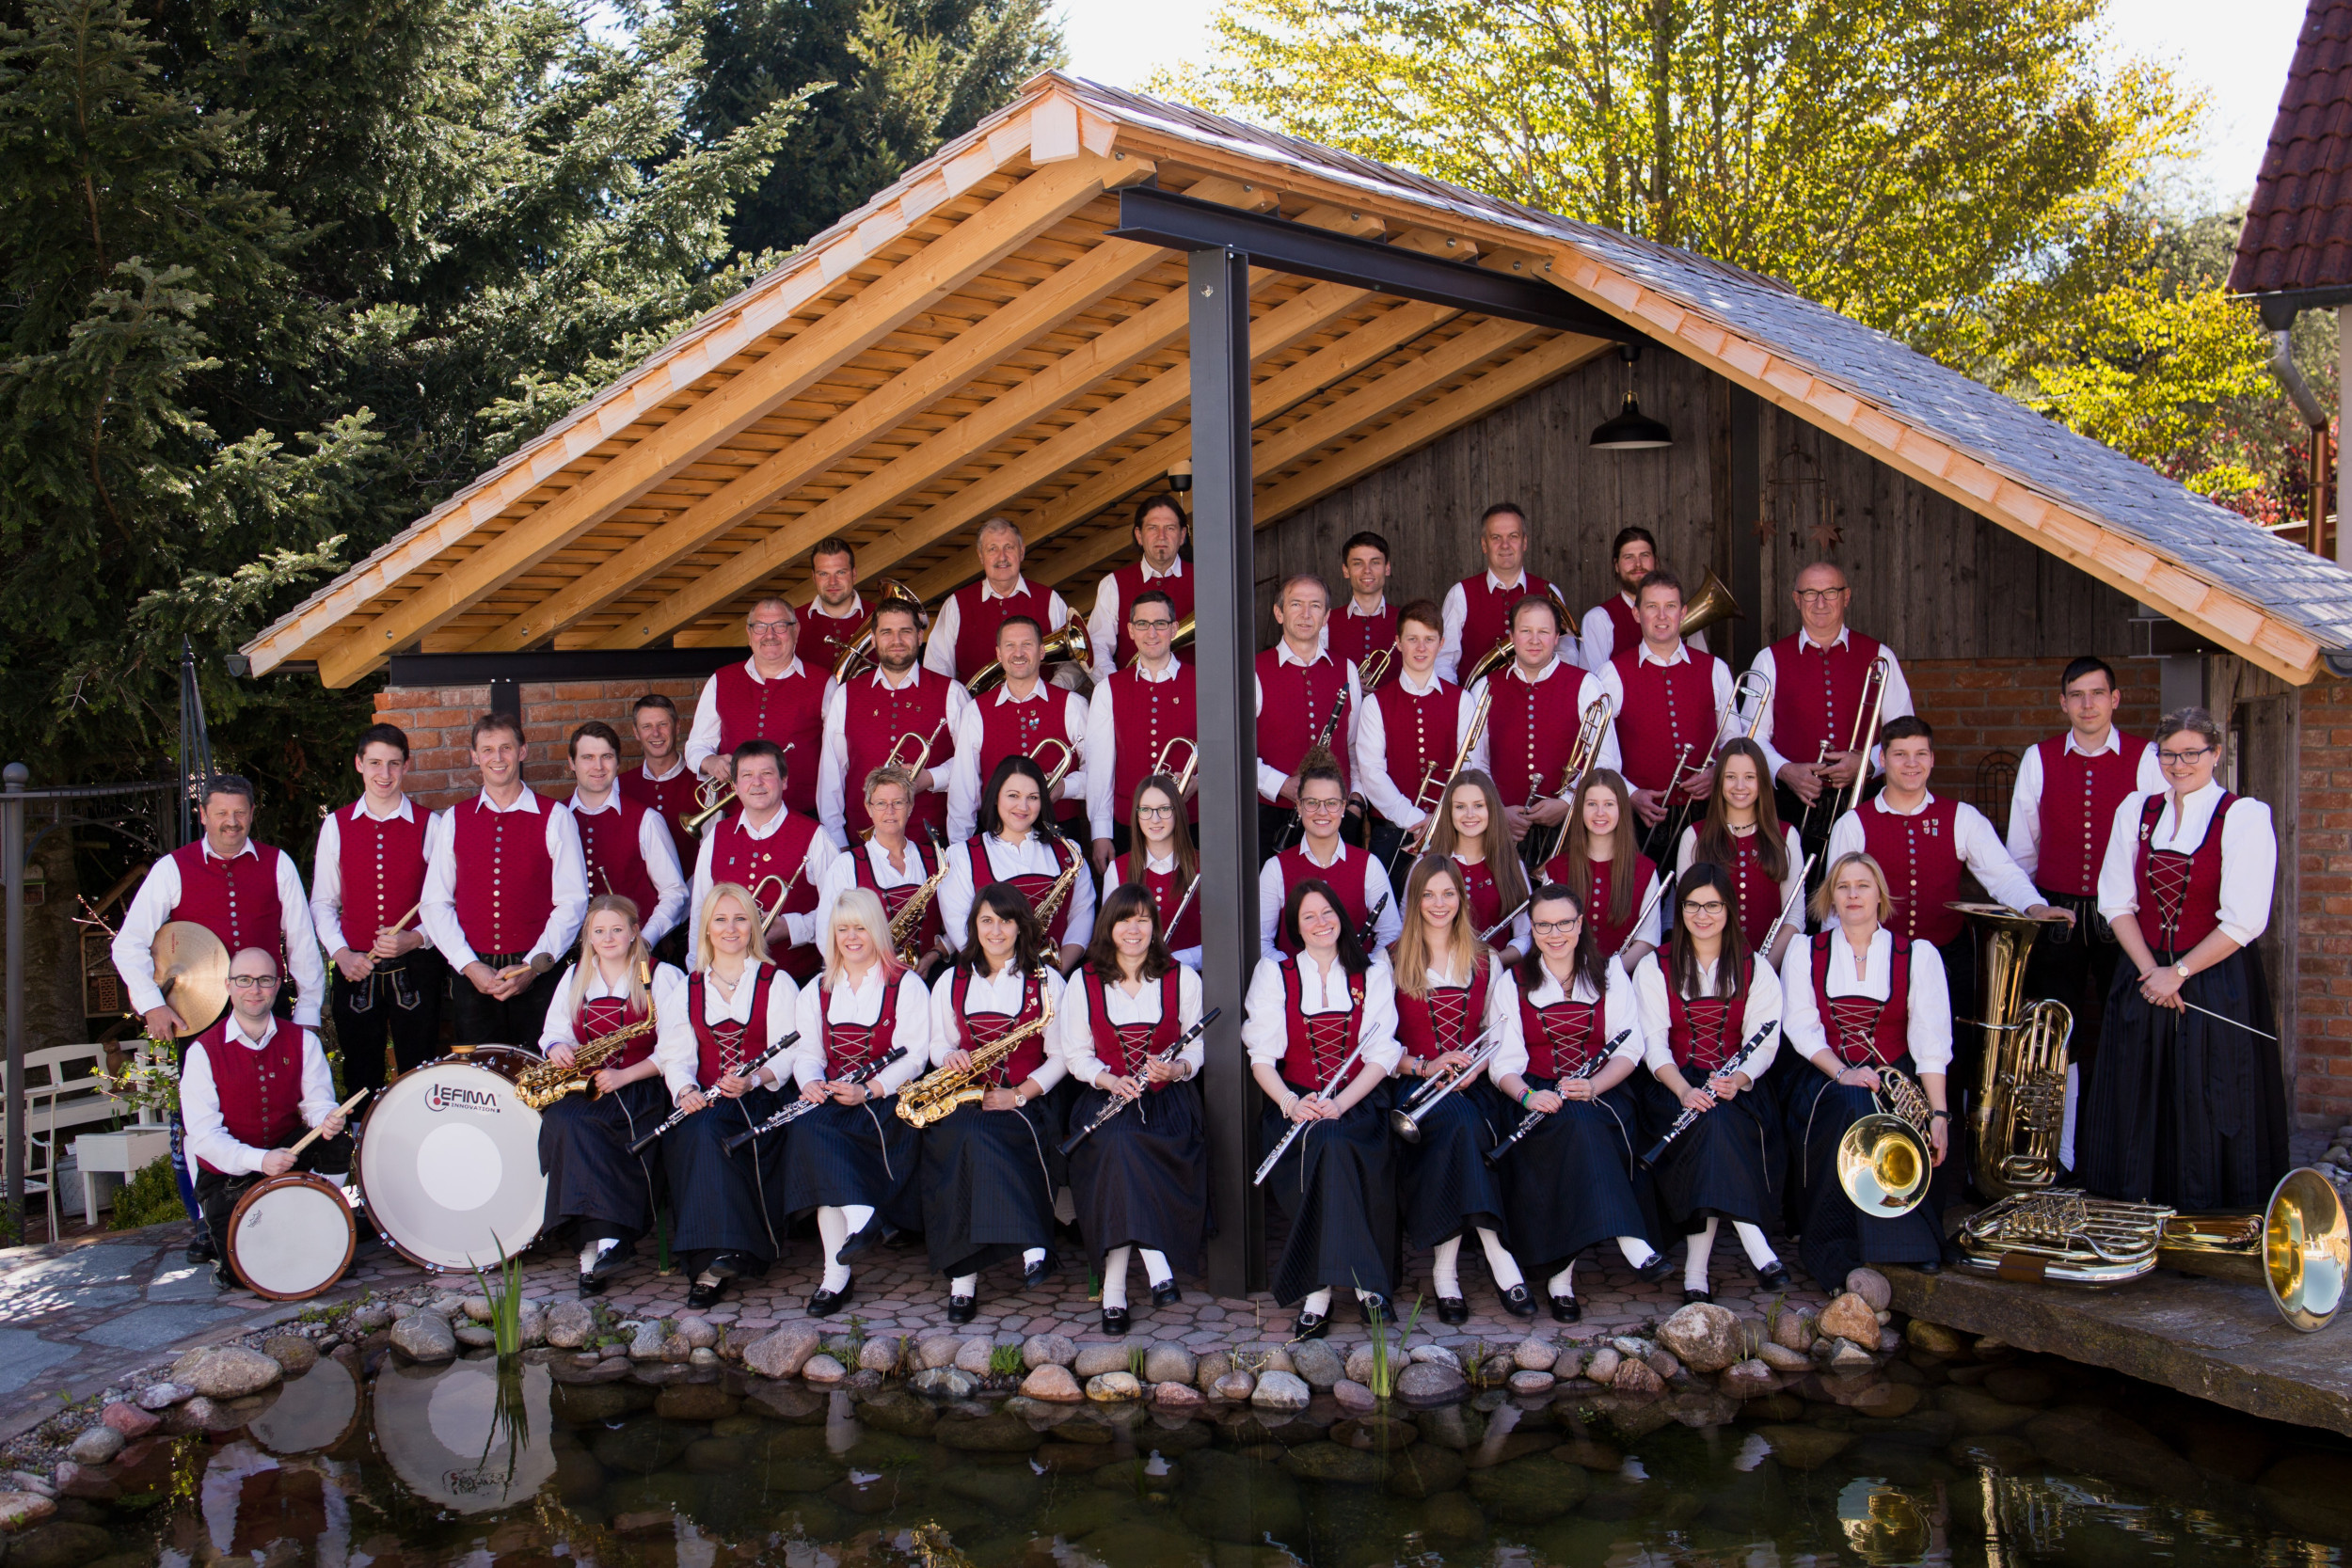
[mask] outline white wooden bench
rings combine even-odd
[[[8,1080],[5,1059],[0,1059],[0,1096],[14,1098],[21,1092],[24,1101],[26,1131],[25,1166],[27,1193],[38,1190],[44,1196],[52,1240],[57,1235],[56,1164],[66,1143],[82,1131],[99,1131],[128,1116],[129,1107],[109,1096],[95,1075],[105,1064],[105,1047],[95,1042],[30,1050],[24,1053],[23,1087]],[[0,1118],[0,1150],[5,1150],[5,1120]],[[86,1206],[85,1216],[94,1221],[95,1213]]]

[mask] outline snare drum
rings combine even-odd
[[[236,1275],[256,1293],[271,1300],[298,1301],[317,1295],[335,1284],[349,1265],[357,1243],[357,1226],[342,1186],[310,1173],[290,1172],[260,1180],[240,1198],[228,1223],[225,1245],[227,1259]]]
[[[364,1209],[385,1243],[407,1259],[432,1272],[469,1271],[521,1253],[535,1238],[544,1221],[546,1180],[537,1156],[541,1116],[518,1098],[513,1082],[524,1068],[540,1062],[537,1054],[508,1046],[486,1045],[432,1061],[404,1075],[374,1096],[360,1131],[357,1171]]]

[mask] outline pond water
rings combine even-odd
[[[1520,1402],[1494,1389],[1457,1405],[1345,1418],[1327,1397],[1295,1416],[1234,1409],[1187,1418],[1130,1404],[1046,1412],[1025,1402],[927,1400],[898,1387],[831,1392],[720,1373],[707,1383],[580,1382],[573,1359],[414,1367],[393,1358],[367,1379],[348,1350],[215,1422],[235,1428],[150,1442],[118,1469],[119,1497],[67,1500],[52,1521],[8,1540],[0,1568],[197,1568],[253,1561],[264,1568],[589,1563],[698,1568],[757,1560],[802,1568],[1369,1568],[1372,1564],[1871,1563],[2339,1563],[2352,1530],[2352,1442],[2262,1420],[2047,1357],[1905,1354],[1882,1378],[1909,1392],[1872,1400],[1881,1416],[1786,1392],[1735,1407],[1710,1394],[1621,1405],[1596,1390]]]

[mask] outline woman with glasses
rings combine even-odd
[[[1581,1320],[1572,1274],[1584,1249],[1611,1239],[1645,1283],[1663,1278],[1672,1266],[1648,1239],[1658,1232],[1647,1176],[1637,1168],[1642,1116],[1630,1083],[1647,1049],[1634,990],[1621,966],[1594,941],[1573,889],[1551,882],[1535,889],[1531,909],[1532,950],[1502,978],[1490,1013],[1502,1044],[1488,1070],[1491,1081],[1515,1109],[1510,1133],[1532,1119],[1534,1125],[1497,1160],[1516,1247],[1543,1276],[1551,1315],[1560,1323]]]
[[[1659,948],[1665,916],[1656,863],[1639,850],[1640,828],[1624,777],[1611,768],[1589,771],[1581,784],[1563,849],[1543,867],[1538,880],[1560,883],[1573,889],[1593,927],[1594,939],[1603,956],[1617,956],[1631,975],[1643,958]]]
[[[1768,1108],[1753,1091],[1776,1054],[1782,1002],[1781,988],[1771,968],[1753,959],[1741,936],[1736,883],[1724,867],[1699,863],[1677,882],[1674,937],[1664,949],[1642,964],[1633,976],[1647,1046],[1646,1064],[1662,1092],[1649,1091],[1645,1112],[1653,1139],[1675,1133],[1654,1164],[1661,1209],[1687,1235],[1684,1302],[1712,1301],[1708,1266],[1722,1220],[1730,1220],[1762,1289],[1781,1290],[1791,1277],[1763,1233],[1778,1205],[1772,1174],[1780,1168]],[[1673,1132],[1686,1111],[1692,1119]]]
[[[1146,777],[1135,789],[1131,812],[1133,834],[1128,854],[1116,863],[1118,869],[1113,887],[1135,884],[1149,894],[1175,958],[1197,973],[1202,961],[1202,942],[1198,895],[1186,901],[1199,874],[1198,854],[1183,811],[1181,793],[1175,780],[1162,773]]]
[[[1321,881],[1338,901],[1339,910],[1360,943],[1376,951],[1392,942],[1402,926],[1387,870],[1366,851],[1347,845],[1340,838],[1348,799],[1345,778],[1335,765],[1311,760],[1301,767],[1296,792],[1296,816],[1303,832],[1300,844],[1268,858],[1261,867],[1259,913],[1262,957],[1273,959],[1298,951],[1280,926],[1280,914],[1289,906],[1292,890],[1309,880]]]
[[[1502,964],[1515,963],[1527,949],[1527,876],[1508,839],[1502,800],[1490,774],[1471,768],[1457,776],[1447,790],[1444,807],[1434,829],[1427,852],[1446,856],[1455,863],[1465,889],[1469,923],[1481,937],[1491,930]]]
[[[2227,791],[2215,778],[2223,758],[2224,735],[2207,711],[2191,706],[2166,716],[2154,739],[2167,789],[2128,795],[2115,816],[2099,878],[2099,911],[2111,925],[2124,957],[2109,994],[2099,1052],[2083,1094],[2075,1167],[2084,1185],[2099,1195],[2187,1210],[2261,1209],[2288,1167],[2286,1104],[2267,991],[2251,946],[2269,919],[2277,856],[2275,831],[2267,806]]]
[[[1045,774],[1031,758],[1015,753],[1001,760],[984,789],[976,836],[950,847],[939,894],[946,941],[960,952],[969,951],[975,939],[970,921],[977,893],[993,884],[1010,885],[1027,899],[1040,919],[1043,958],[1063,973],[1080,961],[1092,936],[1095,896],[1093,881],[1077,848],[1041,821],[1047,799]]]

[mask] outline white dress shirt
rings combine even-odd
[[[655,909],[643,915],[642,937],[649,947],[660,942],[677,925],[687,911],[689,893],[668,827],[660,812],[649,809],[641,816],[638,841],[640,853],[657,895]],[[567,804],[574,816],[576,832],[579,816],[620,811],[621,797],[617,787],[609,793],[603,807],[589,807],[577,788]],[[591,889],[592,898],[598,890]]]
[[[1915,716],[1914,700],[1899,662],[1892,649],[1881,644],[1890,668],[1880,710],[1881,724],[1898,718]],[[1815,757],[1788,757],[1772,744],[1773,721],[1771,703],[1766,701],[1753,737],[1764,751],[1774,778],[1790,761],[1813,766]],[[1767,644],[1753,658],[1749,669],[1765,676],[1768,681],[1777,683],[1777,661],[1772,645]],[[1850,644],[1851,629],[1842,627],[1831,646],[1844,647]],[[1871,752],[1873,771],[1883,771],[1880,747],[1873,745]],[[1741,709],[1742,732],[1754,715],[1754,701]],[[1851,736],[1832,736],[1833,746],[1842,746]]]
[[[1735,681],[1727,660],[1717,659],[1712,662],[1711,696],[1715,731],[1704,753],[1693,753],[1687,765],[1687,773],[1696,773],[1708,765],[1716,749],[1738,733],[1738,718],[1730,706]],[[1601,692],[1613,701],[1612,744],[1616,745],[1617,732],[1625,723],[1627,699],[1623,675],[1615,664],[1605,665],[1596,677]],[[1639,664],[1667,667],[1691,663],[1693,655],[1687,644],[1678,646],[1671,656],[1661,658],[1644,643],[1638,657]],[[1620,764],[1612,762],[1604,765],[1618,768]]]
[[[551,908],[539,937],[524,957],[530,958],[545,954],[551,963],[564,958],[578,938],[589,895],[577,825],[566,806],[553,801],[543,814],[539,794],[525,786],[513,804],[501,808],[485,793],[478,798],[487,810],[545,815],[545,842],[551,860]],[[428,823],[426,836],[427,865],[421,924],[453,970],[460,973],[480,958],[466,936],[455,908],[454,893],[458,872],[454,846],[455,825],[453,808],[435,814]]]
[[[1009,965],[994,975],[983,975],[973,970],[965,982],[964,1017],[1008,1018],[1020,1012],[1028,977]],[[958,977],[965,973],[959,965],[943,973],[931,992],[931,1067],[936,1068],[962,1045],[959,1033],[954,991]],[[1041,1090],[1049,1090],[1062,1080],[1068,1069],[1055,1035],[1066,990],[1060,976],[1048,965],[1042,982],[1044,998],[1056,1016],[1038,1041],[1045,1053],[1040,1066],[1021,1083],[1034,1081]]]
[[[1760,1084],[1777,1051],[1783,1001],[1781,985],[1770,963],[1755,960],[1734,1049],[1750,1041],[1757,1041],[1727,1069],[1746,1073],[1752,1085]],[[1662,1066],[1672,1063],[1668,982],[1660,963],[1662,954],[1645,955],[1632,976],[1646,1045],[1645,1063],[1654,1074]],[[1716,987],[1715,966],[1703,966],[1699,972],[1700,1000],[1714,993]],[[1686,1073],[1686,1081],[1695,1087],[1702,1082]]]
[[[1353,757],[1353,785],[1385,819],[1407,831],[1417,826],[1426,816],[1389,775],[1386,730],[1380,705],[1388,692],[1400,689],[1411,696],[1427,696],[1441,683],[1434,673],[1421,680],[1400,668],[1395,681],[1365,695],[1365,705],[1356,721]],[[1450,766],[1470,732],[1476,710],[1476,701],[1467,692],[1457,705],[1455,730],[1439,766]],[[1488,770],[1487,743],[1484,728],[1463,765],[1465,769]]]
[[[1798,831],[1793,827],[1784,827],[1784,850],[1788,875],[1777,883],[1777,900],[1773,912],[1776,917],[1783,910],[1788,910],[1803,882],[1804,857]],[[1675,866],[1677,879],[1688,872],[1696,860],[1700,826],[1695,824],[1683,831],[1678,840]],[[1805,930],[1805,912],[1800,900],[1790,916],[1789,927],[1801,934]]]
[[[340,824],[345,810],[341,807],[323,819],[315,850],[310,898],[311,921],[319,945],[329,956],[343,946],[342,928],[342,895],[340,866]],[[370,810],[364,796],[351,808],[379,821],[415,820],[417,808],[404,793],[394,811],[381,817]],[[388,916],[396,921],[405,911]]]
[[[1089,701],[1084,754],[1088,761],[1086,796],[1090,834],[1095,838],[1113,837],[1119,738],[1113,705],[1113,686],[1105,679],[1095,686]],[[1125,677],[1159,684],[1176,679],[1180,661],[1171,654],[1161,673],[1153,673],[1137,661]]]
[[[688,928],[690,937],[698,941],[705,907],[713,884],[713,865],[718,834],[715,831],[701,838],[691,892],[691,920]],[[821,889],[834,864],[845,855],[821,830],[811,834],[804,867],[789,891],[795,896],[803,883]],[[819,927],[818,911],[784,914],[785,929],[792,946],[815,944]],[[764,824],[755,825],[742,819],[741,831],[752,839],[764,840],[774,835],[786,822],[790,811],[781,805]],[[764,909],[775,901],[775,894],[752,890]],[[788,868],[781,874],[790,880],[794,873]]]
[[[697,1085],[700,1067],[699,1043],[691,1015],[691,993],[687,975],[665,963],[656,967],[653,989],[657,1032],[653,1059],[674,1102]],[[764,1039],[745,1040],[746,1066],[756,1066],[798,1026],[800,992],[790,976],[778,970],[770,981],[768,1026]],[[739,985],[732,995],[707,974],[703,985],[705,1023],[752,1023],[758,988],[749,983]],[[780,1086],[788,1079],[795,1055],[769,1064],[759,1080],[770,1086]],[[551,1007],[543,1052],[553,1042],[559,1010],[564,1015],[560,1026],[570,1044],[570,1007]],[[587,999],[609,993],[598,974],[592,974]],[[747,961],[744,973],[747,981],[756,968]],[[558,999],[568,996],[568,975]]]
[[[1017,847],[991,833],[953,845],[948,851],[948,866],[938,894],[945,935],[950,945],[960,949],[969,944],[968,926],[977,892],[973,864],[974,847],[985,842],[993,870],[1002,878],[1034,875],[1058,879],[1065,869],[1051,840],[1032,832]],[[1080,872],[1073,880],[1064,907],[1070,914],[1062,944],[1083,946],[1091,942],[1095,903],[1091,873],[1075,844],[1068,846],[1069,852],[1079,856]],[[1041,893],[1037,901],[1041,918],[1044,895]]]
[[[792,1077],[802,1086],[827,1080],[823,1033],[824,1022],[849,1026],[871,1026],[879,1021],[887,982],[882,965],[870,967],[862,982],[852,984],[845,976],[828,988],[821,977],[798,991],[796,1024],[800,1037],[790,1059]],[[896,982],[896,1012],[893,1036],[875,1053],[880,1056],[895,1046],[906,1053],[872,1080],[876,1101],[888,1096],[927,1070],[931,1066],[932,1022],[930,992],[916,971],[901,970]]]
[[[1499,1088],[1509,1075],[1526,1073],[1531,1062],[1515,968],[1504,970],[1500,982],[1490,990],[1488,1021],[1497,1034],[1498,1049],[1488,1069],[1489,1078]],[[1612,957],[1604,968],[1603,1043],[1616,1042],[1608,1055],[1638,1063],[1645,1058],[1648,1046],[1634,989],[1619,962]],[[1544,981],[1527,999],[1536,1009],[1570,1003],[1590,1004],[1597,1000],[1593,986],[1579,974],[1570,991],[1546,969]]]
[[[192,1167],[199,1159],[230,1177],[261,1173],[263,1156],[270,1151],[242,1143],[226,1126],[208,1053],[214,1047],[187,1051],[182,1069],[179,1102],[184,1128],[184,1150]],[[317,1035],[311,1029],[280,1022],[278,1028],[300,1028],[302,1059],[299,1113],[306,1127],[317,1128],[338,1106],[331,1072]],[[231,1014],[225,1034],[225,1048],[240,1048],[258,1053],[269,1037],[258,1040],[246,1033],[243,1022]]]
[[[1578,652],[1582,667],[1597,673],[1607,665],[1618,650],[1614,642],[1615,627],[1605,600],[1585,612],[1581,619]],[[1703,628],[1684,638],[1685,645],[1698,651],[1709,651]],[[1629,610],[1634,610],[1634,597],[1620,591],[1618,596]]]
[[[862,856],[871,869],[877,889],[919,888],[929,878],[912,842],[904,849],[904,867],[891,865],[887,849],[872,838],[847,850],[833,852],[820,881],[818,907],[813,917],[812,942],[830,928],[834,908],[842,895],[858,885],[856,863]]]
[[[576,1025],[575,1013],[588,1003],[602,1000],[626,1000],[628,994],[628,980],[614,986],[604,978],[600,965],[591,964],[584,988],[576,1002],[572,990],[580,968],[577,960],[560,972],[553,1001],[547,1011],[537,1049],[544,1057],[558,1046],[577,1046],[581,1043]],[[661,1061],[664,1043],[671,1043],[674,1032],[684,1031],[690,1075],[693,1048],[691,1027],[686,1016],[686,974],[672,964],[655,962],[649,990],[656,1028],[653,1054],[658,1064]]]
[[[1267,958],[1256,966],[1247,995],[1242,1037],[1251,1063],[1278,1064],[1289,1049],[1288,1006],[1280,962]],[[1364,1050],[1360,1062],[1335,1089],[1335,1095],[1352,1084],[1363,1065],[1377,1067],[1384,1074],[1394,1071],[1404,1051],[1396,1037],[1397,1019],[1392,978],[1387,965],[1375,962],[1359,978],[1364,993],[1359,1037]],[[1310,1016],[1348,1012],[1353,1005],[1349,995],[1350,974],[1336,958],[1327,973],[1302,954],[1297,964],[1300,972],[1300,1013]]]
[[[961,598],[949,594],[934,614],[921,661],[923,667],[961,684],[978,671],[959,672],[956,667],[956,649],[960,635]],[[1058,592],[1048,590],[1041,634],[1049,638],[1066,625],[1071,611]],[[978,585],[981,601],[1012,599],[1036,591],[1024,576],[1017,578],[1011,594],[1000,594],[984,579]]]
[[[124,913],[109,952],[122,979],[134,1011],[143,1014],[166,1004],[154,978],[153,940],[178,904],[183,894],[178,862],[166,854],[155,861]],[[280,910],[280,936],[287,972],[298,989],[294,1022],[309,1029],[317,1027],[326,990],[325,966],[310,907],[292,855],[280,852],[275,880]],[[259,855],[259,849],[248,840],[237,858]],[[202,851],[207,860],[217,860],[207,843]],[[194,1027],[209,1022],[191,1018],[184,1021]]]
[[[2007,850],[2029,880],[2038,871],[2041,830],[2040,805],[2045,780],[2040,745],[2026,747],[2017,766],[2006,842]],[[2162,793],[2166,788],[2153,743],[2145,745],[2137,771],[2135,789],[2143,794]],[[2071,754],[2088,756],[2121,753],[2122,734],[2111,726],[2104,744],[2095,750],[2084,750],[2070,728],[2064,738],[2064,751]]]
[[[1460,672],[1465,664],[1475,665],[1490,649],[1484,647],[1464,651],[1461,641],[1468,614],[1467,593],[1459,580],[1449,587],[1441,604],[1442,640],[1436,665],[1437,673],[1444,678],[1460,684]],[[1577,627],[1563,625],[1562,629],[1562,657],[1582,669],[1583,660],[1576,642]],[[1507,587],[1516,587],[1522,595],[1531,590],[1523,568],[1515,583],[1506,584],[1489,569],[1483,574],[1488,593],[1500,593]]]
[[[1527,686],[1537,686],[1565,671],[1579,685],[1575,705],[1578,725],[1593,704],[1601,700],[1603,690],[1599,678],[1557,654],[1532,676],[1514,659],[1507,662],[1496,675],[1484,678],[1468,689],[1468,700],[1472,707],[1485,697],[1492,681],[1510,678]],[[1618,708],[1612,708],[1612,721],[1604,731],[1597,756],[1591,762],[1593,768],[1622,771],[1616,726]],[[1482,741],[1481,755],[1491,756],[1494,733],[1491,710],[1487,731]],[[1558,781],[1545,780],[1545,787],[1549,790]],[[1506,801],[1505,805],[1527,805],[1526,801]],[[1572,742],[1576,732],[1572,727],[1567,737]],[[1622,705],[1622,692],[1618,693],[1618,707]]]
[[[849,756],[846,719],[849,688],[836,683],[828,687],[824,707],[824,730],[817,792],[818,818],[837,847],[845,847],[850,843],[846,824]],[[954,745],[962,717],[973,702],[960,682],[949,678],[945,707],[946,730],[939,734],[925,770],[931,774],[930,791],[946,791],[953,759],[946,751]],[[891,689],[901,689],[919,678],[919,667],[911,667],[901,678],[893,680],[880,668],[853,678],[851,686],[869,679]],[[862,792],[864,779],[853,782]]]
[[[1906,1006],[1906,1039],[1915,1069],[1923,1075],[1947,1072],[1953,1054],[1953,1031],[1946,973],[1935,945],[1922,940],[1912,942]],[[1788,1044],[1808,1061],[1833,1045],[1814,991],[1812,942],[1800,940],[1787,951],[1780,971],[1784,995],[1783,1030]],[[1883,1004],[1890,994],[1895,935],[1883,926],[1873,931],[1864,971],[1857,974],[1857,955],[1839,926],[1829,927],[1830,951],[1824,987],[1831,999],[1859,995]]]
[[[1345,662],[1347,703],[1343,723],[1334,729],[1329,747],[1335,757],[1352,755],[1355,735],[1362,711],[1363,695],[1355,662]],[[1255,765],[1261,799],[1270,804],[1277,802],[1289,771],[1275,767],[1260,756]],[[1312,659],[1300,658],[1285,641],[1275,644],[1278,663],[1304,668],[1333,657],[1320,648]],[[1254,705],[1253,717],[1262,717],[1263,706],[1263,684],[1253,675]],[[1351,787],[1360,787],[1359,780]]]
[[[1260,872],[1260,918],[1262,956],[1269,960],[1281,957],[1277,942],[1288,894],[1284,865],[1280,855],[1267,858]],[[1376,864],[1368,869],[1366,892],[1369,904],[1385,904],[1375,922],[1373,947],[1384,952],[1402,931],[1401,911],[1388,879]],[[1337,840],[1336,852],[1330,861],[1319,860],[1311,842],[1298,847],[1310,863],[1327,869],[1367,853]],[[1349,920],[1346,911],[1341,910],[1342,920]]]
[[[2217,927],[2243,947],[2252,942],[2268,927],[2279,847],[2269,807],[2261,801],[2239,796],[2224,821]],[[2134,792],[2118,807],[2098,880],[2098,911],[2110,922],[2121,913],[2138,913],[2137,865],[2140,815],[2149,792]],[[2168,795],[2148,845],[2152,851],[2193,852],[2202,842],[2224,790],[2214,782],[2190,795],[2177,811]],[[2153,950],[2160,939],[2152,920],[2142,923],[2142,934]]]
[[[719,752],[723,730],[718,703],[719,680],[714,676],[705,681],[697,696],[696,707],[683,752],[683,766],[699,774],[705,761]],[[770,679],[782,680],[795,678],[808,672],[797,655],[776,677],[763,676],[755,659],[746,659],[742,667],[754,683],[765,685]],[[828,674],[822,681],[819,700],[829,700],[833,685]],[[806,768],[807,760],[787,756],[787,768]],[[805,608],[800,613],[810,613]]]
[[[1955,808],[1954,835],[1957,854],[1988,895],[1998,902],[2021,911],[2043,901],[2039,892],[2011,858],[1990,822],[1971,805],[1958,801]],[[1843,814],[1833,828],[1823,857],[1824,868],[1834,866],[1843,854],[1867,850],[1862,813],[1875,811],[1890,816],[1919,815],[1936,800],[1932,790],[1923,792],[1922,803],[1911,813],[1898,812],[1883,793],[1865,802],[1859,811]]]
[[[969,838],[976,830],[985,781],[980,773],[984,715],[989,707],[1022,701],[1058,705],[1067,736],[1073,736],[1074,756],[1062,782],[1067,801],[1089,802],[1089,710],[1088,698],[1038,680],[1026,699],[1015,699],[1006,684],[967,702],[955,727],[955,754],[948,768],[947,841],[955,844]],[[1050,775],[1053,768],[1041,762],[1041,769]],[[1058,816],[1058,808],[1049,801],[1049,812]]]
[[[1197,972],[1202,965],[1204,949],[1202,944],[1198,943],[1180,949],[1171,949],[1179,962]],[[1146,870],[1154,875],[1170,876],[1178,870],[1175,856],[1153,856],[1146,852]],[[1129,856],[1119,856],[1114,859],[1110,868],[1109,889],[1114,890],[1131,879],[1128,875]],[[1163,927],[1163,940],[1173,937],[1172,928]],[[1196,894],[1193,908],[1199,909],[1199,897]]]
[[[1119,634],[1123,630],[1124,617],[1118,573],[1107,573],[1099,580],[1096,599],[1086,625],[1095,661],[1089,673],[1097,686],[1114,671]],[[1159,572],[1146,560],[1137,562],[1147,592],[1154,584],[1183,578],[1186,565],[1180,555],[1166,572]]]
[[[1055,1026],[1057,1047],[1070,1076],[1089,1086],[1112,1070],[1095,1053],[1089,989],[1081,971],[1064,989]],[[1161,981],[1145,981],[1132,996],[1117,981],[1104,983],[1104,1011],[1112,1026],[1159,1023],[1161,1017]],[[1197,973],[1187,966],[1177,971],[1179,1031],[1188,1030],[1198,1023],[1202,1010],[1200,980]],[[1179,1054],[1179,1059],[1196,1078],[1205,1062],[1204,1037],[1194,1037]]]

